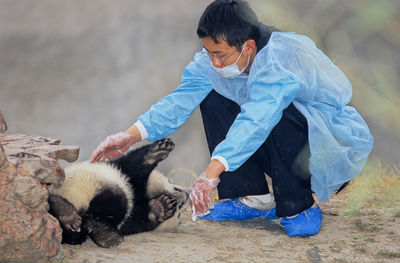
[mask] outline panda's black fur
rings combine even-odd
[[[86,240],[89,235],[95,243],[103,247],[109,247],[117,245],[122,242],[123,236],[177,225],[181,211],[185,208],[188,201],[188,191],[182,187],[170,183],[166,177],[154,169],[159,162],[165,159],[175,146],[170,139],[164,139],[131,151],[106,163],[81,163],[65,168],[65,180],[60,188],[51,187],[49,199],[50,208],[49,212],[58,219],[63,230],[63,243],[74,244],[80,244]]]

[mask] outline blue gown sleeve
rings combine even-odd
[[[160,100],[147,111],[138,118],[138,119],[147,131],[149,141],[154,141],[165,137],[176,131],[191,115],[195,109],[208,94],[213,89],[202,67],[196,62],[200,59],[202,59],[200,54],[196,54],[194,61],[190,62],[184,71],[181,80],[181,84],[170,94]]]
[[[241,111],[238,115],[227,134],[226,138],[215,148],[212,158],[217,159],[221,157],[225,159],[227,166],[227,170],[234,171],[238,168],[265,142],[271,131],[281,118],[283,110],[294,100],[304,85],[302,81],[285,69],[279,62],[272,59],[268,50],[257,55],[253,62],[249,76],[248,82],[249,88],[249,102],[245,103],[241,105]],[[293,61],[296,60],[295,54],[284,54]]]

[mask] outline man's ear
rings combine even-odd
[[[248,39],[250,40],[247,40],[245,48],[245,54],[248,56],[252,54],[255,49],[256,51],[256,44],[254,40],[252,39]]]

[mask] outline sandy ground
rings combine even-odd
[[[150,232],[127,236],[120,246],[110,249],[98,248],[90,239],[81,246],[64,245],[64,259],[53,262],[74,262],[91,263],[114,262],[118,263],[127,262],[283,262],[310,262],[314,263],[325,262],[400,262],[400,216],[389,210],[379,209],[364,209],[358,216],[345,216],[342,212],[342,196],[337,196],[330,201],[320,204],[323,212],[322,229],[318,235],[304,238],[289,238],[285,233],[278,220],[270,221],[263,219],[256,219],[240,222],[230,221],[222,222],[198,221],[194,224],[190,219],[190,211],[187,209],[177,230],[166,232]]]

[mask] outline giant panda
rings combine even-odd
[[[180,186],[173,184],[161,173],[154,169],[160,161],[164,160],[174,148],[174,143],[169,139],[164,139],[137,149],[129,151],[123,155],[105,163],[78,163],[65,168],[65,179],[61,187],[49,186],[49,212],[58,219],[63,230],[62,242],[70,244],[81,244],[89,237],[99,246],[108,248],[120,244],[124,235],[173,227],[178,224],[180,214],[188,203],[188,190]]]

